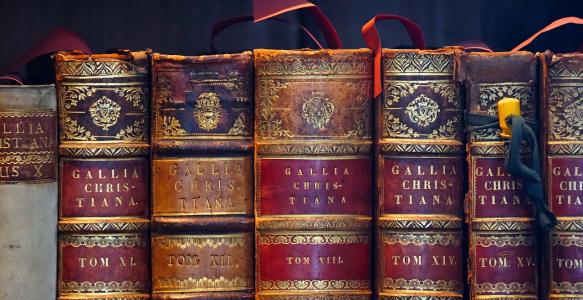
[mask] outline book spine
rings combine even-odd
[[[57,126],[55,89],[53,85],[43,86],[0,86],[0,194],[2,195],[0,203],[0,299],[39,299],[54,298],[56,294],[56,270],[57,236],[55,227],[57,222]]]
[[[583,166],[582,162],[583,152],[583,138],[581,118],[578,114],[583,110],[581,99],[583,91],[583,54],[553,54],[547,51],[546,55],[541,55],[543,85],[541,101],[541,120],[544,130],[545,168],[546,174],[545,178],[548,204],[552,212],[557,216],[558,224],[548,239],[546,262],[545,266],[549,271],[545,281],[549,298],[583,298],[583,232],[583,180]]]
[[[238,54],[190,57],[154,54],[152,59],[153,85],[153,129],[152,216],[152,259],[153,299],[254,299],[253,168],[253,68],[251,51]]]
[[[383,50],[384,91],[382,101],[377,102],[377,182],[378,186],[376,224],[376,290],[378,299],[458,299],[463,297],[463,208],[464,177],[462,131],[463,121],[459,89],[453,77],[455,56],[459,51],[452,48],[432,51],[400,50]]]
[[[370,299],[372,294],[371,265],[371,233],[373,185],[372,136],[372,57],[370,50],[279,51],[278,50],[254,50],[256,104],[255,141],[256,282],[257,299]]]
[[[149,116],[149,73],[148,54],[144,52],[122,52],[118,54],[104,54],[88,55],[67,52],[56,54],[56,69],[60,127],[59,168],[60,181],[59,234],[58,283],[59,299],[150,299],[149,192]]]
[[[466,195],[467,218],[469,223],[469,275],[471,299],[483,299],[495,297],[499,299],[530,299],[538,297],[538,269],[537,242],[533,219],[533,205],[522,190],[522,182],[518,179],[514,178],[506,171],[504,163],[509,143],[499,137],[500,128],[494,127],[473,131],[468,134],[467,149],[468,177],[469,189]],[[537,59],[533,54],[525,52],[488,54],[474,53],[461,55],[460,79],[464,82],[466,97],[466,107],[470,113],[497,116],[497,102],[504,97],[518,98],[521,103],[521,115],[530,121],[536,120],[537,106]],[[525,148],[522,155],[526,159],[530,159],[530,155]]]

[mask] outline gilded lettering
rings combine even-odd
[[[486,267],[495,268],[506,268],[510,267],[509,263],[508,262],[508,258],[504,256],[505,257],[495,257],[485,258],[483,257],[479,258],[479,264],[481,268],[488,268]]]
[[[583,191],[583,181],[560,181],[559,184],[559,189],[562,191]]]
[[[532,257],[517,257],[517,266],[520,268],[528,267],[532,267],[535,265],[534,260]]]
[[[109,258],[105,257],[92,257],[88,258],[84,257],[80,257],[78,260],[80,268],[91,267],[109,267]]]
[[[133,267],[137,265],[137,264],[134,259],[134,257],[123,257],[123,256],[119,258],[120,260],[120,266],[123,267]]]
[[[302,264],[310,264],[310,257],[306,256],[288,256],[287,259],[288,264],[297,264],[295,265]]]
[[[166,258],[168,266],[172,267],[174,266],[178,267],[189,266],[196,266],[200,265],[200,259],[198,255],[197,254],[191,255],[186,254],[184,255],[168,255]]]
[[[392,258],[393,263],[395,266],[402,265],[408,266],[409,265],[418,266],[423,265],[423,261],[422,256],[403,256],[393,255]]]
[[[432,256],[432,266],[453,266],[457,265],[457,260],[456,262],[455,256],[448,256],[442,255],[444,256]]]
[[[583,177],[583,167],[577,166],[573,166],[563,167],[557,166],[552,168],[552,174],[555,176],[576,177]]]
[[[231,257],[230,255],[218,254],[211,254],[209,263],[211,267],[230,267],[232,266]]]
[[[582,205],[582,200],[580,196],[578,195],[555,195],[555,199],[556,199],[558,205]]]
[[[583,259],[579,258],[556,258],[555,261],[557,265],[558,268],[563,269],[583,269]]]

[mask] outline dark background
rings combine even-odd
[[[192,55],[209,52],[210,27],[217,21],[232,16],[251,14],[252,0],[20,0],[0,0],[0,69],[8,64],[45,34],[58,27],[63,26],[73,30],[86,40],[95,53],[115,48],[139,49],[150,48],[160,53]],[[429,47],[452,45],[469,40],[481,40],[497,51],[509,50],[555,19],[566,16],[583,16],[583,0],[392,0],[314,0],[335,24],[346,48],[365,47],[360,35],[360,27],[374,15],[380,13],[397,14],[411,18],[422,26]],[[314,47],[294,26],[272,22],[265,22],[257,24],[244,24],[227,30],[217,38],[217,45],[220,51],[227,52],[256,48],[291,48]],[[540,51],[548,48],[556,52],[571,52],[576,50],[583,41],[583,25],[568,25],[563,28],[545,34],[526,49],[533,51]],[[405,30],[395,23],[386,22],[379,26],[384,47],[407,47],[410,43]],[[319,34],[307,12],[292,12],[285,14],[286,18],[304,23]]]

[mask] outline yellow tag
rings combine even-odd
[[[498,109],[499,123],[501,130],[500,136],[503,138],[510,138],[512,134],[511,129],[506,123],[506,118],[512,115],[519,116],[521,115],[520,108],[520,101],[515,98],[503,98],[502,100],[498,101],[497,106]]]

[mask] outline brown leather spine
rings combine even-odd
[[[373,192],[372,129],[372,58],[370,50],[260,50],[254,50],[256,98],[255,145],[256,277],[257,299],[360,299],[370,299],[372,286],[371,255],[371,221]]]
[[[468,133],[467,149],[468,175],[469,190],[466,195],[467,220],[469,224],[469,271],[470,299],[527,299],[538,298],[538,266],[536,234],[533,221],[533,206],[522,190],[522,182],[507,173],[503,164],[509,142],[499,138],[499,128],[487,128]],[[465,88],[466,108],[469,113],[485,114],[493,116],[497,116],[497,102],[504,97],[520,98],[522,115],[528,120],[535,121],[537,116],[538,60],[533,54],[526,52],[503,53],[474,53],[462,54],[458,75]]]
[[[149,192],[149,73],[148,52],[121,51],[115,54],[86,55],[73,52],[65,52],[56,54],[56,69],[60,127],[59,202],[59,265],[58,299],[81,299],[136,300],[150,299]]]
[[[463,122],[461,97],[458,85],[454,80],[454,65],[460,50],[455,48],[437,50],[383,50],[384,94],[376,104],[377,134],[377,176],[378,180],[376,236],[377,253],[376,258],[376,289],[378,299],[459,299],[463,297],[463,196],[463,181],[464,177],[462,131]]]
[[[253,114],[253,65],[251,51],[238,54],[213,55],[192,57],[156,54],[152,56],[153,157],[152,168],[152,227],[152,282],[154,299],[254,299],[253,260],[253,158],[252,154]]]
[[[549,298],[574,299],[583,299],[583,236],[582,232],[583,226],[583,119],[581,114],[583,110],[583,53],[565,54],[554,54],[548,51],[541,58],[541,121],[543,129],[543,146],[546,192],[549,206],[558,219],[558,226],[550,233],[545,250],[545,263],[543,267],[548,271],[544,281],[546,294]]]

